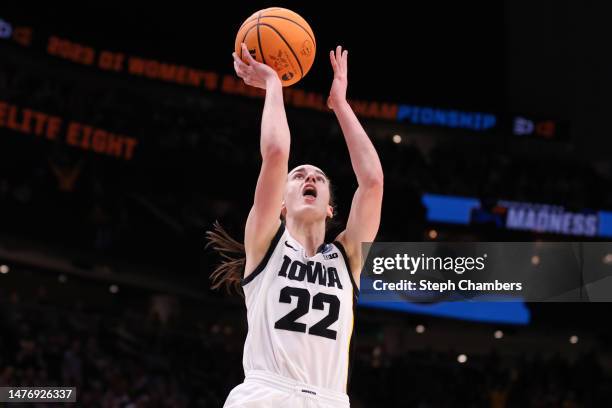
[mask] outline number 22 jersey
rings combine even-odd
[[[242,281],[247,310],[248,332],[244,346],[243,363],[245,374],[251,370],[261,370],[271,372],[310,385],[345,393],[349,376],[350,355],[354,321],[354,310],[359,292],[351,274],[345,250],[339,242],[322,245],[314,256],[307,257],[303,247],[291,236],[282,222],[264,258],[254,271]]]

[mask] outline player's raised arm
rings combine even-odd
[[[358,187],[354,195],[346,228],[337,238],[345,248],[349,257],[351,270],[358,283],[361,265],[361,242],[373,242],[378,231],[380,220],[383,192],[383,170],[377,153],[369,138],[346,99],[348,67],[347,65],[348,51],[342,51],[342,47],[338,46],[335,51],[330,51],[330,59],[334,74],[334,77],[327,105],[334,111],[343,132],[349,152],[353,169],[358,182]]]
[[[245,226],[245,248],[246,254],[245,277],[251,272],[263,258],[280,224],[279,218],[281,210],[283,195],[288,169],[288,163],[290,143],[290,134],[283,102],[282,85],[277,73],[270,67],[253,59],[243,43],[241,52],[249,64],[244,63],[234,52],[234,67],[238,76],[248,85],[264,89],[266,93],[261,125],[260,149],[262,158],[262,163],[255,191],[254,201]]]

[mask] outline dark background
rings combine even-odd
[[[0,260],[11,269],[1,277],[0,385],[77,384],[82,391],[82,406],[220,406],[230,389],[242,380],[241,356],[246,324],[241,298],[210,290],[208,275],[219,259],[205,248],[204,232],[218,219],[236,238],[241,238],[259,167],[258,135],[262,101],[99,70],[45,55],[46,38],[53,34],[85,45],[231,75],[231,54],[237,28],[251,13],[272,4],[261,2],[146,5],[134,9],[97,3],[75,6],[8,4],[0,7],[0,18],[14,25],[33,27],[33,45],[27,49],[7,40],[0,41],[0,100],[98,126],[139,139],[135,159],[126,162],[0,128]],[[610,83],[609,30],[606,6],[573,1],[445,2],[428,2],[359,4],[278,2],[273,5],[291,8],[310,22],[318,43],[315,65],[297,87],[326,94],[333,78],[326,53],[338,43],[349,49],[349,98],[557,120],[568,128],[566,140],[520,139],[501,130],[488,134],[413,126],[382,120],[363,120],[385,168],[385,198],[379,241],[427,241],[433,228],[439,240],[514,241],[578,239],[571,237],[512,232],[485,227],[428,224],[420,195],[430,193],[564,205],[573,209],[612,210],[608,101]],[[362,308],[358,308],[357,355],[350,394],[354,406],[509,406],[557,407],[604,406],[610,397],[611,333],[606,318],[610,306],[603,304],[528,304],[533,320],[526,326],[470,322]],[[287,107],[292,136],[292,165],[309,162],[324,168],[335,185],[340,221],[346,218],[355,183],[344,141],[332,114]],[[61,187],[56,171],[76,171],[76,181],[68,190]],[[460,352],[468,355],[467,364],[456,363]],[[390,141],[394,133],[403,135],[400,145]],[[494,330],[503,330],[503,340],[493,339]],[[419,323],[427,327],[424,334],[414,332]]]

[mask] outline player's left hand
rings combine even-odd
[[[338,45],[334,53],[334,50],[330,51],[330,59],[334,74],[334,76],[330,92],[327,102],[328,107],[332,110],[341,103],[346,101],[346,95],[348,83],[347,75],[348,73],[348,68],[347,64],[348,52],[347,50],[342,51],[342,46]]]

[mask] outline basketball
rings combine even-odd
[[[235,42],[235,51],[246,64],[246,59],[242,54],[241,43],[244,42],[252,56],[258,61],[267,64],[277,72],[284,87],[289,86],[298,82],[308,73],[314,61],[316,50],[316,43],[312,29],[306,21],[299,14],[284,8],[275,7],[258,11],[245,20],[238,31]]]

